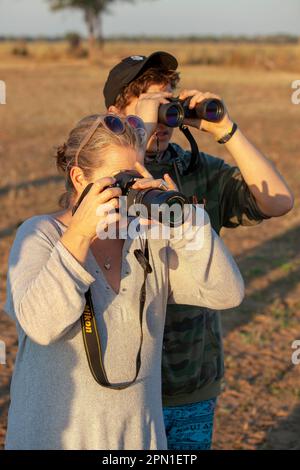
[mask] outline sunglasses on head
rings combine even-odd
[[[129,115],[124,118],[113,114],[108,114],[99,116],[91,127],[89,131],[82,141],[76,153],[75,158],[75,166],[79,165],[78,164],[78,158],[81,151],[89,141],[93,135],[96,131],[100,124],[102,124],[109,130],[116,135],[120,135],[126,132],[126,123],[134,130],[138,137],[141,145],[145,144],[147,135],[145,125],[142,119],[137,116],[133,115]]]

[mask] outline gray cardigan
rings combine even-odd
[[[61,243],[60,238],[66,227],[49,214],[30,218],[19,227],[10,253],[5,311],[16,321],[19,339],[19,345],[11,387],[11,399],[6,440],[6,449],[167,449],[163,420],[161,394],[161,356],[166,304],[173,303],[198,305],[219,309],[234,307],[243,300],[243,282],[235,263],[220,239],[212,230],[207,216],[205,216],[203,248],[188,252],[185,240],[149,240],[150,262],[154,270],[148,277],[141,369],[136,383],[126,390],[116,391],[99,386],[91,375],[84,348],[80,322],[85,303],[84,294],[90,286],[96,314],[96,318],[104,350],[104,362],[110,383],[130,381],[134,375],[136,355],[139,343],[138,297],[143,278],[142,270],[132,251],[143,244],[142,238],[125,240],[122,256],[122,272],[120,290],[118,295],[110,288],[90,249],[85,265],[81,265]],[[193,235],[196,240],[200,232],[199,228]]]

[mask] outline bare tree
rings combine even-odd
[[[52,10],[59,10],[67,8],[78,9],[82,11],[84,15],[84,19],[86,23],[88,28],[89,36],[90,52],[94,47],[97,40],[102,46],[103,44],[102,17],[103,13],[109,11],[109,7],[114,3],[124,1],[132,3],[136,0],[47,0],[50,4]]]

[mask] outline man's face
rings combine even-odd
[[[149,140],[147,147],[147,152],[152,153],[156,153],[161,152],[166,150],[168,146],[173,132],[173,128],[169,128],[163,124],[158,123],[156,129],[154,133]],[[150,85],[146,92],[173,92],[171,85],[166,85],[154,84]],[[126,115],[136,114],[135,110],[138,99],[135,96],[127,106],[124,111]]]

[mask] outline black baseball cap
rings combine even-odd
[[[150,68],[159,68],[176,71],[178,64],[177,59],[169,53],[161,51],[153,53],[147,57],[140,55],[135,55],[125,58],[110,71],[103,90],[105,100],[105,104],[107,108],[115,103],[117,97],[123,88],[129,84],[146,70]]]

